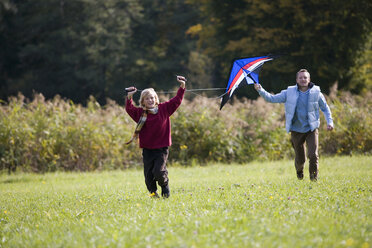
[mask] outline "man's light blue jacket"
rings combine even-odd
[[[309,87],[310,87],[308,102],[308,118],[311,131],[313,131],[318,128],[319,128],[320,124],[319,112],[319,108],[321,109],[326,119],[328,125],[333,126],[333,121],[330,109],[326,102],[324,96],[321,92],[320,88],[310,83]],[[274,103],[285,103],[286,131],[290,133],[293,118],[295,113],[296,106],[299,95],[297,83],[295,86],[289,86],[286,90],[282,90],[280,93],[273,95],[264,90],[262,87],[258,92],[266,101]]]

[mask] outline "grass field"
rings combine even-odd
[[[318,183],[310,182],[307,170],[303,181],[297,181],[292,161],[259,162],[242,165],[212,165],[205,167],[169,167],[171,194],[170,199],[153,199],[149,197],[146,189],[142,170],[137,170],[85,173],[60,173],[40,175],[30,174],[0,175],[0,247],[364,247],[372,247],[372,157],[365,156],[355,157],[321,158],[320,163],[320,174]]]

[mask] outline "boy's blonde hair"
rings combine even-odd
[[[149,95],[154,95],[155,100],[155,104],[158,105],[159,105],[159,99],[157,94],[153,88],[146,88],[148,89],[144,89],[141,93],[140,100],[139,100],[141,107],[145,107],[144,101],[145,97],[147,97]]]

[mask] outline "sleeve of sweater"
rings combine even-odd
[[[169,116],[170,116],[175,112],[180,105],[183,99],[184,95],[186,89],[180,87],[177,92],[176,96],[171,99],[168,101],[164,103],[166,107]]]
[[[142,108],[138,108],[133,105],[133,103],[132,99],[128,99],[128,97],[126,101],[126,105],[125,107],[126,111],[132,119],[136,122],[138,122],[141,116],[143,110]]]

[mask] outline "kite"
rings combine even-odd
[[[258,74],[262,66],[265,62],[273,60],[274,56],[269,55],[267,56],[248,58],[235,59],[232,66],[226,91],[223,96],[221,101],[220,110],[231,97],[236,89],[240,86],[244,78],[247,84],[259,83]]]

